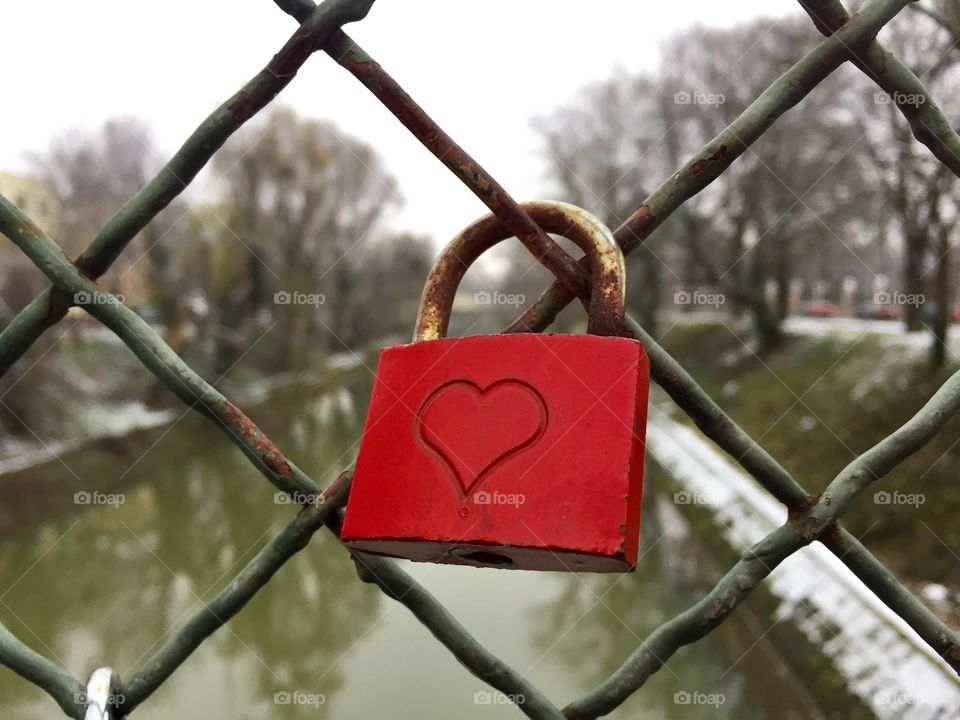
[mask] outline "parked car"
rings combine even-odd
[[[862,303],[857,310],[857,317],[863,319],[886,320],[898,320],[902,315],[902,310],[900,306],[892,304],[870,303]]]
[[[805,315],[812,317],[836,317],[838,313],[839,309],[836,304],[824,301],[813,301],[807,304]]]
[[[939,307],[937,303],[930,302],[924,305],[922,315],[924,323],[931,324],[935,322]],[[949,323],[960,323],[960,306],[952,306],[949,311],[947,319]]]

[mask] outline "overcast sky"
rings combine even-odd
[[[543,163],[531,120],[566,102],[581,85],[607,77],[618,65],[632,71],[655,66],[658,45],[668,34],[697,22],[723,27],[761,14],[801,13],[797,2],[688,0],[664,3],[637,1],[507,0],[379,0],[364,22],[348,26],[348,31],[451,134],[520,201],[544,196]],[[4,83],[0,169],[23,170],[25,152],[44,149],[52,136],[70,126],[95,126],[110,115],[133,115],[147,118],[164,153],[172,153],[206,115],[260,69],[295,29],[295,22],[268,0],[167,0],[155,4],[122,0],[3,0],[1,53]],[[390,222],[397,228],[427,233],[442,243],[486,209],[404,130],[365,88],[323,54],[317,54],[279,98],[305,115],[333,120],[338,127],[375,145],[398,180],[406,205]]]

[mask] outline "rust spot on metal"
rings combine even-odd
[[[736,594],[732,591],[726,591],[716,600],[711,605],[704,614],[700,625],[708,625],[715,621],[724,617],[736,606]]]
[[[792,503],[787,505],[788,517],[788,522],[799,522],[803,515],[807,513],[816,503],[816,498],[812,496],[808,495],[800,501]]]
[[[827,23],[824,27],[828,30],[828,34],[832,34],[838,31],[848,24],[854,17],[845,13],[841,13],[833,16],[827,19]]]
[[[48,296],[46,320],[49,324],[54,324],[64,317],[69,309],[73,304],[69,296],[57,287],[52,287]]]
[[[642,233],[654,225],[656,219],[648,205],[644,204],[637,208],[631,215],[623,225],[623,227],[628,227],[632,233],[637,234]]]
[[[812,3],[808,0],[801,0],[800,4],[813,21],[817,30],[826,36],[831,35],[846,25],[852,18],[839,3]]]
[[[643,204],[634,211],[631,215],[613,234],[614,238],[626,254],[634,247],[643,242],[656,225],[657,219],[648,205]]]
[[[624,334],[624,313],[622,295],[624,288],[622,283],[623,277],[617,269],[606,266],[594,270],[593,278],[593,293],[590,307],[589,332],[596,334],[615,336],[620,336]],[[597,301],[598,295],[602,297],[602,305]]]
[[[224,404],[223,418],[227,425],[247,440],[256,450],[263,463],[276,475],[285,477],[290,475],[292,471],[284,456],[268,437],[238,408],[227,399]]]
[[[728,153],[728,147],[724,144],[719,147],[709,158],[698,160],[691,166],[690,173],[692,177],[697,177],[710,167],[716,164],[722,163],[726,160]]]
[[[292,78],[313,52],[319,49],[320,44],[315,36],[315,30],[307,23],[303,23],[281,49],[271,60],[267,67],[270,72],[277,78]]]
[[[801,539],[806,545],[821,539],[825,541],[840,539],[837,534],[839,530],[838,526],[835,520],[819,521],[809,516],[806,512],[798,515],[795,522]],[[788,519],[790,512],[788,508]]]
[[[250,118],[254,112],[254,105],[248,93],[243,92],[234,100],[228,106],[228,111],[238,120],[243,121]]]
[[[346,496],[338,501],[338,496],[345,488],[347,491],[346,495],[349,495],[349,489],[352,483],[353,475],[353,470],[345,470],[339,474],[337,478],[320,494],[320,502],[314,504],[315,507],[332,503],[336,503],[338,507],[346,504]]]

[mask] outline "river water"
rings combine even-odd
[[[5,537],[0,552],[0,619],[18,637],[84,679],[97,666],[109,664],[127,677],[173,629],[182,625],[293,515],[293,507],[275,502],[275,491],[208,422],[189,414],[162,432],[146,453],[119,452],[64,468],[99,504],[75,505]],[[459,665],[405,609],[358,579],[346,554],[327,533],[320,533],[224,628],[217,632],[133,715],[144,720],[176,718],[335,718],[343,720],[385,718],[516,718],[522,715]],[[620,664],[657,625],[696,601],[698,596],[676,561],[684,549],[662,532],[652,510],[653,493],[646,493],[640,567],[631,575],[570,575],[406,564],[406,568],[446,605],[473,634],[556,701],[565,704],[589,690]],[[785,698],[787,682],[753,653],[742,654],[755,638],[735,642],[736,625],[682,650],[612,717],[663,719],[808,717],[775,709]],[[252,415],[296,463],[324,484],[353,459],[369,385],[361,381],[357,387],[328,393],[306,392],[258,408]],[[59,709],[38,689],[0,667],[0,717],[28,720],[59,717]]]

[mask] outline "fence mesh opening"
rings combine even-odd
[[[226,622],[322,527],[337,536],[350,485],[350,469],[324,490],[305,474],[236,406],[187,366],[148,323],[95,284],[138,232],[185,189],[229,137],[275,98],[313,54],[321,50],[355,77],[432,153],[462,181],[558,279],[506,331],[541,332],[574,298],[589,299],[590,275],[531,220],[506,190],[447,135],[381,67],[340,28],[365,17],[374,0],[274,0],[300,26],[261,71],[206,118],[160,172],[115,213],[75,262],[8,200],[0,196],[0,229],[51,280],[51,286],[24,308],[0,335],[0,374],[8,370],[43,332],[78,305],[118,336],[168,389],[218,426],[269,482],[301,503],[299,512],[210,603],[174,634],[140,668],[112,689],[114,717],[128,715],[166,680],[202,642]],[[723,621],[782,561],[815,540],[827,547],[955,671],[960,671],[959,637],[918,600],[839,521],[861,492],[919,449],[960,409],[960,373],[951,377],[907,423],[842,469],[819,497],[811,497],[793,477],[727,416],[690,375],[628,315],[623,333],[645,344],[654,379],[701,430],[789,510],[788,521],[746,552],[699,602],[658,627],[598,688],[561,709],[515,670],[480,645],[436,599],[390,559],[354,554],[359,577],[406,606],[449,651],[477,677],[508,696],[525,698],[518,709],[531,718],[595,718],[613,711],[640,687],[678,648],[702,638]],[[626,255],[635,250],[679,207],[715,180],[786,112],[843,63],[851,62],[893,98],[925,96],[926,104],[897,104],[914,136],[951,171],[960,177],[960,139],[918,77],[875,39],[880,29],[908,5],[911,0],[869,0],[852,16],[838,0],[801,0],[800,4],[825,37],[776,80],[730,124],[649,195],[613,234]],[[54,662],[29,648],[0,624],[0,662],[47,692],[70,718],[83,718],[87,710],[83,683]]]

